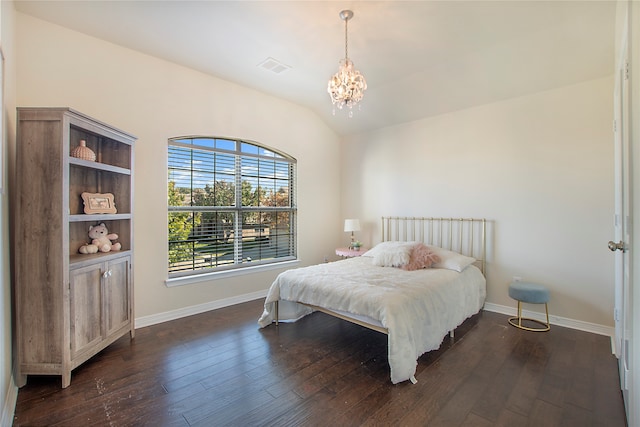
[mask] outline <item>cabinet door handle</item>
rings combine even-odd
[[[102,275],[104,279],[105,277],[105,279],[111,276],[112,276],[112,271],[110,270],[105,271]]]

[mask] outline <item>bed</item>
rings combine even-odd
[[[282,321],[295,321],[314,311],[320,311],[388,335],[388,356],[391,380],[394,384],[409,380],[414,383],[418,357],[427,352],[439,348],[444,337],[467,319],[481,310],[486,296],[485,262],[486,254],[486,219],[410,217],[382,217],[382,241],[362,256],[285,271],[278,276],[269,289],[262,314],[258,321],[260,328]],[[426,259],[427,269],[420,263],[413,263],[417,258]]]

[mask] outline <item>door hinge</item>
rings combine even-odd
[[[630,69],[630,65],[628,61],[626,61],[625,66],[625,80],[629,80]]]
[[[617,122],[614,118],[613,123],[613,132],[616,133],[617,131]]]

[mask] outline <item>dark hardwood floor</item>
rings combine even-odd
[[[262,310],[262,299],[137,330],[135,340],[121,339],[73,372],[71,386],[61,390],[59,377],[30,376],[27,385],[19,390],[14,426],[58,425],[63,426],[347,426],[370,425],[435,426],[625,426],[625,420],[615,358],[611,353],[610,338],[555,326],[547,333],[526,332],[507,325],[507,316],[483,311],[458,327],[454,340],[446,337],[440,349],[420,357],[416,376],[418,383],[390,384],[385,335],[316,312],[295,323],[258,329],[256,321]]]

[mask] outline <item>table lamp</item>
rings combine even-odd
[[[351,240],[349,248],[354,250],[354,241],[355,243],[354,232],[356,231],[360,231],[360,224],[358,219],[345,219],[344,228],[344,232],[351,232]]]

